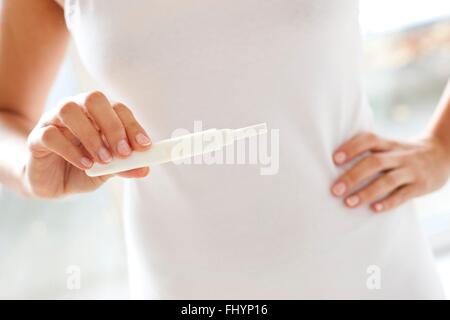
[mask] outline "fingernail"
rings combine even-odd
[[[86,168],[91,168],[93,164],[93,163],[89,158],[83,157],[82,157],[80,161],[82,165]]]
[[[383,210],[384,208],[383,204],[379,203],[375,204],[374,207],[375,211],[379,212]]]
[[[110,162],[112,158],[111,154],[110,153],[106,148],[102,147],[98,152],[98,155],[101,160],[105,162]]]
[[[341,152],[337,152],[334,156],[334,161],[338,164],[343,164],[346,159],[346,154],[344,152],[340,151]]]
[[[356,206],[359,202],[359,197],[357,196],[352,196],[346,199],[346,201],[347,205],[351,207],[352,207]]]
[[[346,191],[346,187],[344,183],[342,182],[338,182],[340,183],[335,184],[332,189],[333,193],[337,196],[342,196],[345,192]]]
[[[123,139],[119,141],[117,145],[117,149],[118,153],[124,156],[128,156],[131,152],[131,149],[128,143],[125,139]]]
[[[151,144],[151,140],[144,134],[142,133],[138,133],[135,138],[138,144],[142,145],[143,146],[147,146]]]

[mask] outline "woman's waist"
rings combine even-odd
[[[237,243],[241,243],[240,247],[249,249],[262,244],[268,248],[276,246],[285,247],[291,242],[296,242],[307,251],[311,250],[326,251],[339,239],[377,222],[377,217],[367,208],[351,210],[344,206],[341,200],[334,197],[330,194],[331,175],[313,164],[306,164],[301,172],[280,168],[280,174],[261,176],[258,168],[250,165],[177,165],[171,165],[167,168],[155,168],[149,178],[144,181],[129,182],[127,190],[127,217],[140,231],[155,242],[164,239],[170,242],[176,237],[185,238],[187,242],[202,246],[206,243],[218,250],[241,250],[230,245],[230,238]]]
[[[161,199],[155,203],[153,196],[137,202],[144,190],[132,183],[130,192],[133,196],[127,207],[125,223],[128,244],[139,257],[142,268],[160,279],[181,279],[188,275],[202,275],[217,286],[225,284],[219,280],[222,275],[241,277],[243,282],[274,276],[272,280],[289,278],[296,279],[307,269],[324,268],[346,261],[360,273],[364,275],[369,264],[383,265],[394,252],[398,252],[416,236],[417,226],[413,223],[413,214],[402,209],[384,216],[374,215],[367,209],[359,209],[351,212],[334,199],[327,199],[315,194],[314,186],[296,196],[287,188],[257,195],[238,186],[232,191],[222,189],[223,197],[221,201],[207,192],[201,196],[191,195],[170,197],[161,189]],[[211,184],[210,189],[221,188],[216,184]]]

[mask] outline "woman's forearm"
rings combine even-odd
[[[32,123],[21,115],[5,110],[0,110],[0,148],[1,152],[0,157],[0,183],[9,189],[13,189],[23,194],[26,194],[22,179],[25,162],[28,156],[27,137],[32,128]]]
[[[63,8],[52,0],[33,1],[21,0],[1,0],[0,11],[0,171],[0,184],[23,192],[22,180],[21,176],[25,163],[28,159],[27,136],[42,114],[48,94],[65,55],[69,35],[65,24]]]
[[[434,138],[438,139],[441,143],[444,148],[450,159],[450,81],[449,81],[443,93],[435,113],[430,124],[429,128],[427,132]]]

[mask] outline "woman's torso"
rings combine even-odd
[[[260,166],[252,164],[172,164],[155,167],[147,180],[127,182],[125,222],[132,288],[136,297],[153,298],[350,298],[441,297],[429,251],[418,228],[410,205],[381,216],[375,216],[366,208],[351,211],[330,195],[329,186],[340,172],[332,163],[331,154],[336,147],[357,132],[371,129],[371,115],[361,87],[360,70],[360,47],[357,0],[299,0],[192,0],[188,1],[170,0],[68,0],[65,7],[67,22],[86,67],[110,97],[128,103],[155,141],[169,136],[177,128],[193,129],[195,121],[201,121],[204,128],[236,128],[266,121],[270,129],[278,129],[269,141],[272,174],[262,175]],[[383,288],[372,291],[366,284],[372,264],[382,271]]]

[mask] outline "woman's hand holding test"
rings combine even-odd
[[[149,149],[151,144],[150,138],[138,122],[129,108],[121,103],[111,103],[103,93],[95,91],[86,94],[82,94],[64,101],[55,109],[45,113],[31,132],[28,138],[29,158],[24,170],[24,177],[29,190],[32,195],[40,197],[56,197],[71,193],[91,191],[99,186],[108,179],[111,175],[92,178],[87,176],[84,171],[92,166],[94,162],[109,163],[113,157],[126,158],[134,151],[144,151]],[[123,177],[138,178],[146,176],[149,172],[149,168],[140,168],[118,174]]]

